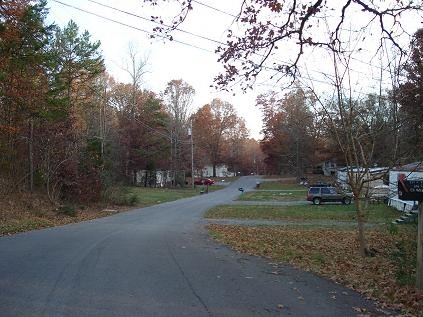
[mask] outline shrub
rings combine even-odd
[[[57,211],[60,215],[61,214],[68,216],[75,217],[76,215],[76,208],[74,206],[67,204],[66,205],[60,206]]]
[[[108,203],[119,205],[126,205],[133,206],[137,205],[140,201],[140,200],[139,196],[135,193],[131,192],[130,188],[126,187],[118,186],[116,187],[111,187],[106,190],[103,194],[103,196]]]

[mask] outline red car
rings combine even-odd
[[[214,184],[214,180],[213,180],[209,178],[201,178],[199,179],[195,179],[194,182],[195,185],[208,185],[206,186],[212,185]]]

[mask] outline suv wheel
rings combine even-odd
[[[347,205],[351,204],[351,199],[349,197],[345,197],[342,202],[343,204]]]
[[[319,197],[315,197],[313,200],[313,204],[315,205],[319,205],[321,203],[321,199]]]

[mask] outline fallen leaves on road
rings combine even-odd
[[[368,297],[378,300],[383,306],[399,309],[417,316],[423,316],[423,292],[418,291],[412,286],[405,283],[407,277],[412,279],[415,273],[415,261],[410,260],[416,252],[412,245],[412,241],[415,241],[415,231],[403,227],[394,235],[385,230],[367,230],[367,238],[370,246],[375,247],[376,256],[363,258],[359,253],[357,235],[355,230],[340,230],[334,229],[273,227],[263,226],[257,227],[226,225],[210,224],[209,228],[217,240],[230,245],[237,251],[266,257],[291,264],[304,270],[313,272],[326,277],[358,291]]]

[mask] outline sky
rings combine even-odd
[[[175,79],[181,79],[193,87],[196,92],[193,100],[192,112],[215,99],[219,98],[232,104],[235,108],[239,116],[245,118],[251,137],[259,140],[262,126],[262,116],[260,111],[255,105],[255,100],[260,91],[253,91],[246,94],[239,90],[235,90],[235,96],[231,93],[219,91],[211,87],[214,78],[222,68],[221,64],[217,62],[218,56],[214,52],[219,43],[225,43],[225,31],[233,22],[234,16],[239,8],[240,1],[214,0],[202,0],[201,3],[211,6],[195,5],[195,14],[190,14],[181,27],[185,32],[176,32],[172,34],[174,41],[169,41],[161,39],[151,39],[146,31],[151,32],[155,25],[149,21],[149,16],[156,13],[147,5],[143,5],[143,0],[98,0],[94,1],[86,0],[49,0],[47,5],[49,9],[48,22],[54,22],[63,28],[71,19],[79,26],[80,32],[87,30],[91,35],[91,41],[101,41],[101,48],[105,61],[107,71],[120,82],[130,82],[130,76],[123,70],[129,57],[129,45],[133,46],[140,59],[147,59],[147,72],[143,80],[143,88],[159,93],[165,89],[168,82]],[[161,14],[170,21],[177,11],[169,9],[169,5],[167,8],[168,16]],[[120,12],[109,7],[121,10],[126,12]],[[220,11],[211,8],[216,8]]]
[[[48,0],[49,13],[48,22],[53,22],[63,27],[71,20],[75,21],[81,32],[87,30],[91,35],[92,41],[100,41],[107,71],[119,82],[130,82],[130,76],[123,70],[129,58],[129,45],[133,46],[140,59],[147,59],[147,72],[143,79],[143,88],[159,93],[163,91],[170,80],[181,79],[196,90],[192,106],[192,112],[215,99],[219,98],[232,104],[237,111],[239,116],[244,118],[251,136],[257,140],[261,139],[262,114],[255,105],[257,96],[270,90],[277,90],[280,85],[275,79],[270,80],[268,73],[262,76],[252,91],[245,93],[236,88],[233,93],[218,91],[211,87],[214,78],[222,69],[215,50],[220,43],[226,43],[226,31],[230,27],[236,30],[237,25],[234,19],[240,8],[242,0],[193,0],[193,10],[179,28],[185,32],[176,31],[172,33],[173,41],[164,40],[159,38],[151,39],[150,33],[156,25],[150,21],[150,16],[160,14],[167,23],[178,13],[179,6],[160,1],[165,7],[153,9],[142,0]],[[368,93],[378,92],[380,83],[389,90],[391,83],[387,57],[375,53],[375,46],[379,45],[380,32],[368,24],[370,16],[360,11],[349,11],[344,28],[362,26],[363,32],[351,32],[351,49],[361,48],[350,62],[352,92],[358,96],[364,96]],[[300,64],[302,75],[301,84],[305,86],[310,85],[320,93],[331,94],[334,90],[331,58],[326,51],[315,49],[305,51]],[[270,66],[273,62],[295,58],[295,42],[275,52],[268,61]],[[405,16],[401,22],[409,34],[413,34],[422,24],[422,16]],[[324,37],[326,25],[332,23],[331,17],[321,18],[312,28],[313,38],[317,32]],[[406,36],[402,36],[400,45],[407,46],[410,39]],[[333,2],[334,6],[343,4]]]

